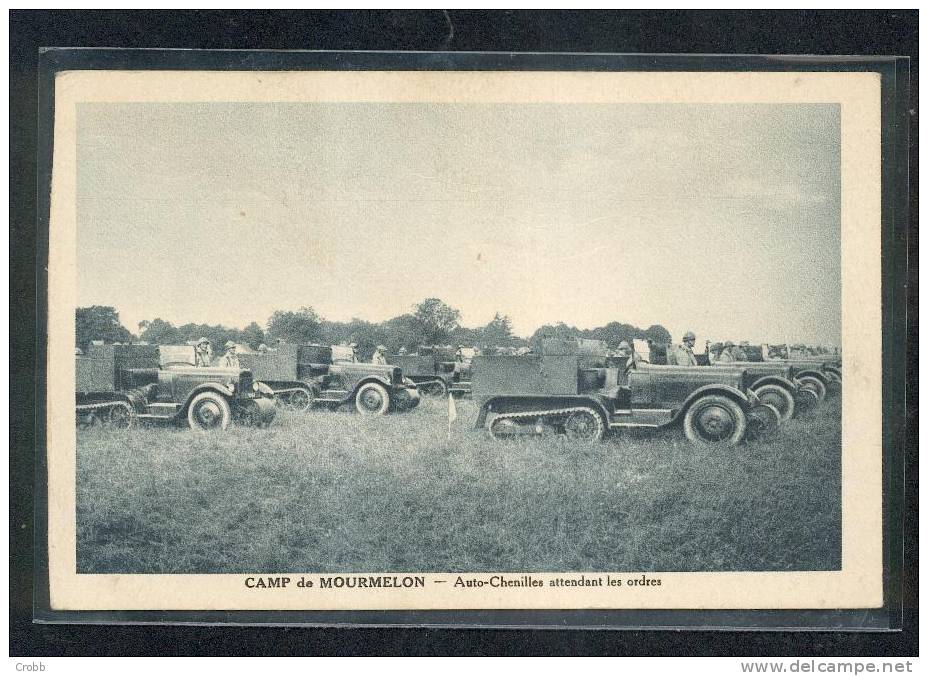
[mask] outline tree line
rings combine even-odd
[[[343,344],[356,343],[359,356],[369,359],[377,345],[383,344],[391,354],[403,350],[411,352],[421,345],[463,345],[483,348],[536,346],[541,338],[553,337],[558,338],[577,337],[602,340],[614,348],[623,340],[650,338],[658,342],[670,342],[670,334],[663,326],[653,325],[645,329],[615,321],[593,329],[580,329],[561,322],[540,327],[528,339],[514,335],[510,318],[498,312],[486,325],[473,328],[461,326],[459,311],[437,298],[427,298],[412,307],[411,312],[377,323],[355,318],[347,322],[328,320],[322,317],[310,306],[288,311],[280,310],[274,312],[263,327],[254,321],[241,329],[219,325],[189,323],[178,326],[159,318],[140,322],[136,334],[123,327],[116,309],[110,306],[81,307],[76,310],[76,347],[83,349],[93,340],[124,343],[136,341],[162,345],[179,344],[205,337],[220,349],[229,341],[256,349],[263,344],[273,348],[279,342],[294,343]]]

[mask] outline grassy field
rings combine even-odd
[[[560,437],[500,443],[471,428],[477,407],[462,400],[449,442],[445,402],[427,400],[413,413],[376,418],[324,411],[299,414],[282,411],[270,430],[235,428],[211,436],[176,428],[141,428],[123,432],[92,429],[78,432],[77,484],[78,570],[82,572],[191,573],[385,571],[593,571],[831,570],[840,568],[840,401],[831,399],[809,419],[790,422],[775,442],[750,442],[736,449],[706,449],[688,445],[679,429],[655,435],[621,435],[598,444],[578,445]]]

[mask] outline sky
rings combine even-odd
[[[274,310],[311,306],[326,319],[380,321],[410,311],[422,298],[437,297],[460,310],[464,326],[483,325],[497,312],[511,316],[515,333],[528,336],[540,325],[561,321],[587,329],[617,321],[645,327],[661,323],[677,338],[690,329],[701,339],[838,344],[840,340],[840,108],[831,104],[685,104],[92,103],[78,105],[78,304],[115,305],[124,325],[134,332],[144,318],[242,327],[253,320],[263,325]]]

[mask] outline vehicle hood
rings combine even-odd
[[[341,362],[335,362],[330,369],[333,372],[339,372],[369,375],[378,375],[390,381],[393,372],[397,367],[393,365],[382,365],[363,363]]]
[[[717,366],[687,366],[642,364],[637,367],[641,372],[646,373],[653,379],[659,379],[683,381],[699,386],[713,384],[725,384],[739,389],[744,382],[745,367],[721,365]]]

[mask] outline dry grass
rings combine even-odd
[[[561,437],[500,443],[471,428],[477,408],[469,401],[460,402],[451,441],[446,440],[446,404],[429,400],[410,414],[375,418],[324,411],[301,414],[282,412],[269,431],[238,428],[208,436],[177,428],[142,428],[126,432],[78,431],[77,498],[79,572],[189,573],[383,571],[583,571],[830,570],[840,568],[840,401],[831,399],[809,420],[792,421],[775,442],[749,443],[737,449],[704,449],[688,444],[678,429],[655,435],[623,435],[595,445],[576,445]]]

